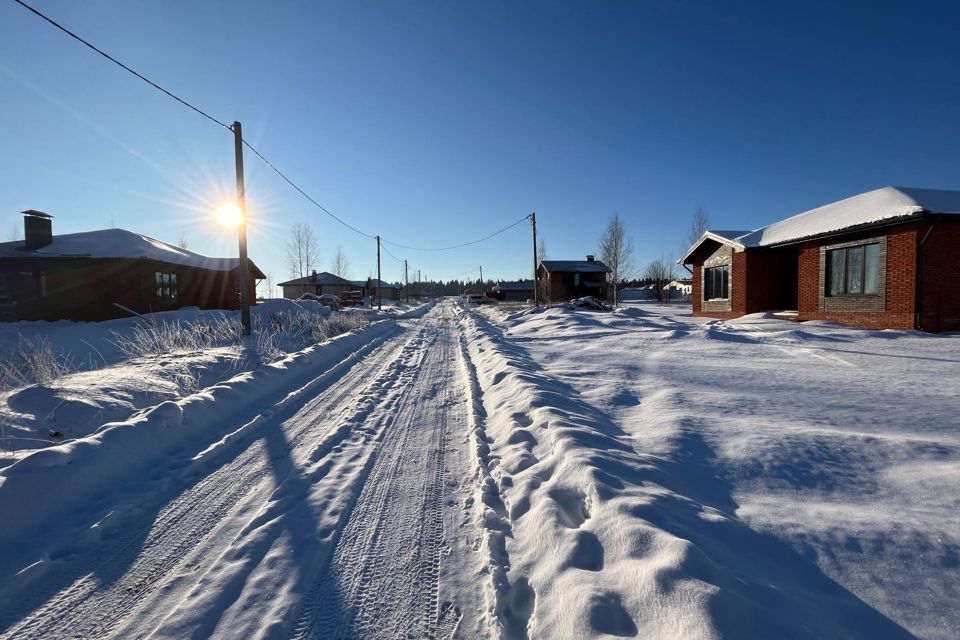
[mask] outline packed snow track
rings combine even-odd
[[[465,622],[475,626],[482,595],[466,592],[480,583],[451,574],[448,587],[442,579],[445,559],[471,550],[469,504],[457,491],[469,491],[470,465],[467,454],[467,398],[459,368],[451,365],[459,355],[459,336],[449,306],[438,306],[423,318],[399,321],[399,330],[370,344],[361,355],[312,381],[292,404],[287,396],[271,418],[236,427],[230,436],[180,462],[173,476],[140,484],[135,496],[119,490],[120,502],[101,509],[101,518],[41,558],[33,558],[0,585],[0,638],[117,638],[288,637],[301,638],[452,637]],[[453,557],[460,567],[472,560]]]

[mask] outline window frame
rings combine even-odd
[[[824,274],[824,285],[823,294],[824,298],[878,298],[882,297],[881,284],[881,263],[882,252],[881,243],[877,240],[873,240],[844,246],[825,249]],[[860,251],[861,255],[859,267],[859,291],[850,291],[851,253]],[[843,251],[843,275],[839,293],[834,293],[832,284],[834,273],[834,262],[833,257]],[[875,289],[872,293],[866,291],[868,279],[868,250],[871,246],[876,247],[873,280]]]
[[[703,267],[703,285],[702,298],[703,302],[727,301],[730,300],[730,264],[723,264],[710,267]],[[720,282],[719,285],[721,295],[715,295],[715,285],[712,273],[718,273]]]
[[[177,304],[179,300],[177,273],[172,273],[156,271],[154,280],[156,301],[161,304]]]

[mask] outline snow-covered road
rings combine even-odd
[[[135,493],[99,511],[108,515],[85,531],[74,530],[75,541],[48,550],[46,559],[2,583],[2,637],[6,638],[197,637],[395,637],[400,632],[416,637],[449,637],[457,627],[475,626],[483,599],[479,581],[462,579],[461,569],[470,565],[477,533],[470,533],[469,486],[471,471],[466,446],[467,400],[457,366],[458,335],[448,307],[439,307],[422,319],[402,321],[399,333],[374,343],[366,357],[350,359],[350,368],[276,414],[181,463],[172,478],[139,484]],[[459,568],[444,580],[445,561]]]
[[[0,473],[0,638],[601,638],[956,638],[960,547],[960,433],[956,424],[960,335],[865,331],[755,316],[728,323],[692,318],[673,309],[635,307],[599,313],[559,307],[535,310],[473,309],[448,301],[393,319],[384,319],[74,441],[32,453]]]

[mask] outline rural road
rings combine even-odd
[[[473,636],[483,598],[479,580],[473,580],[479,542],[471,512],[471,463],[467,448],[468,402],[460,359],[458,327],[449,304],[435,307],[422,318],[399,321],[400,329],[372,346],[316,392],[235,439],[193,456],[165,482],[146,485],[141,493],[110,508],[109,525],[94,539],[85,533],[74,547],[60,550],[39,577],[0,584],[0,638],[269,637],[318,638],[387,637],[447,638],[459,629]]]

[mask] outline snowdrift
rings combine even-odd
[[[221,438],[254,428],[260,421],[283,407],[285,401],[281,395],[304,384],[307,391],[326,371],[335,376],[338,366],[345,366],[365,353],[365,348],[395,333],[398,329],[395,322],[387,320],[370,324],[354,332],[333,338],[250,372],[246,372],[180,400],[165,402],[142,412],[126,421],[104,425],[97,434],[33,453],[0,472],[0,546],[9,551],[35,535],[57,529],[56,519],[66,517],[74,510],[90,509],[100,495],[116,490],[126,483],[137,483],[153,468],[167,465],[170,459],[196,454]],[[287,401],[300,392],[292,392]]]

